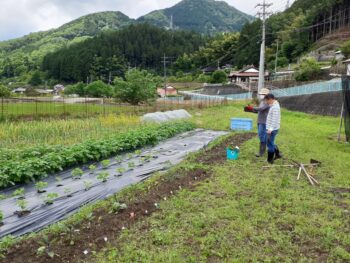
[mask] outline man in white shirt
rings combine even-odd
[[[268,159],[269,164],[273,164],[274,160],[278,159],[282,157],[278,148],[275,144],[275,140],[278,133],[280,129],[281,118],[281,114],[280,105],[273,94],[269,94],[265,96],[265,101],[269,106],[270,104],[270,109],[267,117],[266,126],[267,137]]]

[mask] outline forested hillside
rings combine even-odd
[[[7,41],[0,42],[0,78],[3,77],[9,78],[17,76],[25,76],[26,73],[39,68],[43,58],[47,53],[70,45],[74,43],[80,42],[88,38],[95,36],[101,31],[109,29],[120,29],[130,24],[133,21],[125,15],[119,12],[103,12],[85,16],[64,25],[56,29],[37,33],[32,33],[24,37]]]
[[[184,0],[172,7],[152,12],[138,19],[138,21],[150,23],[157,26],[164,27],[169,27],[171,22],[171,17],[173,17],[173,27],[178,29],[191,30],[209,35],[213,35],[219,32],[225,32],[240,31],[244,24],[253,20],[253,17],[240,11],[223,1],[205,0]]]
[[[44,59],[42,69],[48,73],[51,78],[68,82],[85,81],[88,76],[91,79],[101,79],[106,81],[111,73],[114,76],[122,76],[128,66],[148,69],[153,70],[159,70],[162,66],[161,59],[164,54],[175,59],[185,53],[192,53],[206,42],[206,38],[196,33],[181,31],[170,31],[149,25],[145,24],[132,25],[119,31],[105,32],[96,37],[49,54]]]

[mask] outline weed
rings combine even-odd
[[[64,192],[67,197],[72,197],[71,191],[72,192],[70,188],[64,188]]]
[[[89,168],[90,172],[93,174],[97,167],[94,165],[90,165]]]

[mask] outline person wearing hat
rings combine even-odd
[[[250,106],[245,107],[245,111],[250,112],[257,113],[258,115],[258,132],[260,143],[259,147],[259,151],[256,155],[256,157],[263,157],[265,154],[267,146],[267,141],[266,124],[268,113],[269,113],[270,105],[267,104],[264,99],[266,95],[270,93],[269,89],[263,88],[261,90],[258,95],[259,97],[260,103],[258,107],[254,107]]]

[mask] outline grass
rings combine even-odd
[[[161,211],[153,215],[146,222],[140,222],[134,227],[126,231],[103,252],[92,258],[91,262],[259,262],[350,262],[350,227],[349,223],[350,193],[335,194],[332,189],[339,187],[350,188],[350,145],[338,143],[331,139],[336,133],[339,122],[337,118],[323,117],[284,111],[282,129],[277,141],[287,158],[306,163],[312,158],[322,161],[322,165],[317,171],[317,178],[321,183],[321,187],[311,187],[304,177],[301,181],[296,181],[297,170],[281,168],[263,170],[264,160],[257,160],[253,155],[257,147],[257,139],[250,141],[241,147],[242,152],[239,161],[213,166],[214,176],[192,191],[184,190],[171,199],[160,203]],[[253,117],[241,111],[241,105],[205,109],[198,114],[194,121],[204,128],[227,129],[229,124],[229,117]],[[278,161],[279,165],[289,161]],[[190,159],[188,165],[194,165]]]
[[[260,169],[266,164],[264,160],[257,160],[253,155],[257,149],[258,140],[254,139],[241,146],[241,155],[238,161],[228,162],[223,165],[200,166],[204,169],[211,169],[213,173],[212,177],[201,183],[195,189],[179,191],[175,196],[159,203],[161,209],[147,219],[123,231],[122,235],[113,240],[109,240],[104,250],[90,257],[90,262],[253,262],[350,262],[350,193],[342,193],[336,190],[342,188],[350,189],[350,148],[348,144],[338,143],[334,140],[339,124],[338,118],[315,116],[283,110],[282,127],[277,142],[287,159],[276,164],[286,164],[293,160],[306,163],[312,158],[322,161],[322,165],[316,172],[321,187],[311,187],[305,178],[296,182],[297,170],[288,168]],[[195,116],[193,120],[200,128],[223,130],[229,130],[229,119],[233,117],[248,117],[256,119],[255,115],[242,112],[243,102],[232,105],[190,111]],[[65,221],[53,225],[41,233],[58,235],[71,224],[76,225],[87,220],[95,208],[111,206],[111,201],[106,200],[85,208]],[[118,199],[129,200],[139,191],[146,191],[151,185],[170,173],[155,176],[150,180],[124,190],[117,195]],[[179,166],[181,170],[199,165],[191,154],[188,159]],[[5,249],[15,242],[12,238],[6,238],[0,245],[0,249]],[[34,234],[26,238],[38,236]]]
[[[118,116],[114,115],[107,115],[98,117],[85,119],[65,120],[36,121],[26,122],[6,122],[0,123],[0,134],[1,148],[24,148],[41,145],[69,145],[82,142],[91,139],[97,139],[107,137],[116,133],[126,131],[138,127],[140,124],[139,117],[135,115],[122,115]]]

